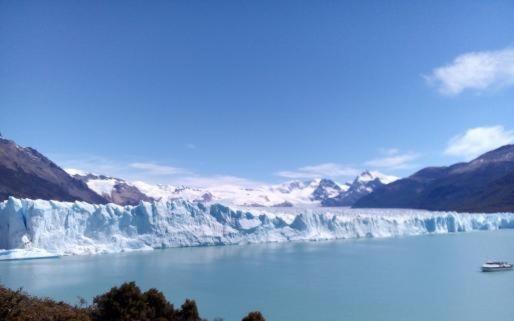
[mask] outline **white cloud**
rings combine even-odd
[[[115,177],[130,180],[143,180],[151,182],[167,183],[170,178],[178,176],[193,175],[193,173],[187,169],[144,161],[142,162],[134,162],[117,160],[95,155],[77,155],[51,154],[50,158],[55,160],[61,167],[69,170],[73,173],[90,173]]]
[[[485,152],[489,151],[504,145],[514,143],[514,130],[507,130],[502,126],[492,126],[490,127],[478,127],[469,129],[463,134],[458,135],[452,138],[448,143],[447,147],[444,152],[447,155],[461,157],[467,160],[474,158]]]
[[[471,52],[457,56],[451,64],[434,69],[431,75],[425,77],[428,82],[437,86],[440,93],[448,95],[456,95],[467,89],[482,91],[491,88],[500,88],[514,84],[514,48],[507,48],[502,50],[492,51]]]
[[[265,184],[264,183],[240,177],[228,175],[200,175],[190,170],[182,168],[154,163],[155,162],[128,162],[118,161],[99,156],[85,155],[76,156],[53,154],[52,158],[61,159],[58,163],[66,169],[66,171],[72,175],[77,174],[84,175],[88,173],[93,173],[125,179],[131,181],[142,181],[148,183],[183,185],[194,187],[205,187],[228,186],[253,187]]]
[[[376,168],[384,168],[393,170],[396,169],[404,169],[413,167],[412,161],[413,161],[419,157],[419,154],[411,152],[401,153],[399,149],[395,148],[390,148],[388,149],[381,149],[381,153],[385,155],[384,157],[373,159],[366,162],[365,163],[366,166]]]
[[[382,148],[379,150],[381,154],[388,155],[395,155],[401,152],[400,151],[398,148]]]
[[[201,188],[206,188],[223,186],[252,187],[263,185],[264,183],[251,180],[245,178],[228,175],[214,175],[208,176],[193,175],[187,176],[178,177],[168,182],[171,184],[189,186]]]
[[[93,155],[83,155],[49,154],[49,158],[55,160],[57,164],[68,171],[69,169],[72,173],[84,175],[88,173],[108,175],[119,175],[127,166],[124,164],[104,157]]]
[[[196,145],[191,143],[188,143],[184,146],[188,149],[196,149],[197,146]]]
[[[276,173],[276,175],[287,178],[294,179],[310,178],[329,177],[350,177],[357,176],[360,172],[360,170],[348,166],[332,163],[323,163],[323,164],[301,167],[296,170],[292,171],[281,171]]]
[[[151,175],[160,175],[162,176],[167,175],[171,175],[182,174],[188,172],[183,169],[175,167],[163,165],[159,165],[154,163],[150,163],[136,162],[137,163],[133,163],[129,164],[129,167],[139,170]]]

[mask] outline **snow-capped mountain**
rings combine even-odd
[[[105,253],[173,247],[253,243],[268,242],[280,242],[296,240],[318,240],[371,237],[389,237],[393,236],[461,232],[476,230],[493,230],[514,227],[514,214],[460,214],[453,212],[431,212],[419,210],[386,210],[308,207],[284,208],[253,208],[247,211],[237,210],[218,204],[207,205],[182,200],[151,202],[143,202],[136,206],[96,205],[80,202],[73,203],[9,198],[0,204],[0,259],[8,259],[63,255],[72,255]]]
[[[311,195],[312,200],[321,201],[332,198],[340,194],[340,193],[349,189],[349,185],[350,184],[346,183],[341,186],[337,184],[333,181],[328,179],[321,179],[318,185]]]
[[[377,185],[384,184],[391,181],[391,177],[375,172],[363,172],[351,185],[347,183],[339,184],[329,179],[321,178],[304,181],[291,181],[279,184],[255,186],[250,188],[237,185],[229,185],[225,184],[203,188],[187,186],[163,185],[155,185],[140,181],[130,182],[120,178],[83,172],[76,169],[68,169],[64,170],[34,149],[19,146],[15,142],[0,137],[0,201],[12,196],[23,198],[68,201],[86,201],[90,203],[102,204],[110,202],[120,205],[136,205],[143,201],[184,199],[193,202],[211,203],[215,202],[231,206],[246,207],[279,207],[332,205],[333,206],[348,205],[348,198],[353,202],[358,198],[376,188]]]
[[[354,180],[352,184],[347,183],[339,184],[329,179],[323,178],[304,181],[293,181],[272,185],[263,185],[251,188],[234,185],[222,185],[205,188],[159,184],[150,184],[142,181],[128,182],[123,179],[87,173],[72,169],[66,169],[70,174],[86,183],[90,189],[112,202],[121,205],[137,205],[140,201],[161,200],[174,200],[181,199],[194,202],[210,203],[214,202],[241,207],[281,207],[304,206],[347,206],[351,205],[362,196],[366,195],[378,187],[395,180],[397,178],[376,172],[365,171]]]
[[[357,177],[346,191],[342,191],[336,196],[327,198],[321,201],[323,206],[351,206],[361,198],[366,195],[367,195],[381,187],[397,180],[398,178],[394,176],[390,176],[374,171],[370,171],[366,170]]]
[[[250,188],[232,185],[225,185],[206,188],[196,188],[184,186],[160,185],[154,185],[142,182],[135,182],[132,184],[145,194],[155,199],[183,199],[196,202],[217,202],[223,204],[250,207],[272,206],[275,207],[286,207],[304,205],[318,205],[327,198],[335,196],[349,188],[349,184],[342,184],[340,185],[329,179],[315,179],[307,181],[292,181],[275,185],[264,185]]]
[[[318,205],[325,199],[337,196],[341,192],[348,190],[350,184],[340,184],[328,179],[315,179],[307,181],[291,181],[274,185],[263,185],[251,188],[234,185],[223,185],[204,188],[158,184],[151,184],[141,181],[129,182],[119,178],[87,173],[74,169],[65,169],[70,175],[86,183],[88,187],[111,202],[121,205],[136,205],[141,201],[182,199],[187,201],[209,203],[215,202],[230,205],[249,207],[287,207],[303,205]]]
[[[152,201],[153,199],[140,191],[136,186],[122,179],[89,173],[85,173],[79,170],[73,169],[66,169],[67,172],[75,178],[84,182],[89,188],[109,201],[109,202],[121,205],[136,205],[142,201]]]

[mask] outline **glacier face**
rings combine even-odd
[[[94,205],[82,202],[69,203],[63,202],[9,198],[0,204],[0,258],[28,258],[32,252],[37,256],[73,255],[105,253],[173,247],[236,244],[267,242],[280,242],[296,240],[321,240],[372,237],[387,237],[436,233],[445,233],[514,228],[514,214],[509,213],[487,214],[460,214],[452,212],[432,212],[416,210],[322,208],[318,207],[290,208],[243,208],[233,209],[217,203],[209,206],[182,200],[151,202],[143,202],[136,206]]]

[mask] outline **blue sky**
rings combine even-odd
[[[157,182],[209,184],[225,181],[248,183],[327,176],[344,182],[364,167],[403,177],[426,165],[444,165],[471,158],[483,151],[514,140],[514,1],[504,1],[208,1],[67,1],[0,1],[0,129],[4,135],[23,145],[34,147],[64,167],[72,167],[135,179]]]

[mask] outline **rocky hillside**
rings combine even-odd
[[[434,210],[449,210],[475,212],[483,212],[514,211],[514,145],[506,145],[483,155],[467,163],[460,163],[445,167],[429,167],[421,170],[407,178],[399,180],[380,189],[362,198],[356,202],[355,207],[408,208],[414,208]]]
[[[101,175],[97,175],[89,173],[87,174],[71,173],[73,177],[82,181],[87,184],[88,187],[106,199],[110,202],[121,205],[136,205],[142,201],[153,201],[154,199],[142,193],[137,187],[122,179]]]
[[[19,198],[24,198],[65,201],[74,201],[78,200],[93,203],[107,203],[107,200],[93,191],[83,182],[72,177],[58,166],[36,150],[29,147],[21,147],[14,142],[0,137],[0,200],[6,200],[10,195]]]

